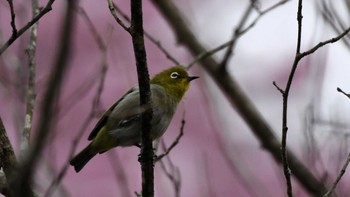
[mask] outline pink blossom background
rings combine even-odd
[[[199,65],[195,65],[189,73],[202,77],[192,83],[171,124],[163,138],[168,146],[176,137],[180,129],[183,111],[185,111],[185,133],[180,142],[170,154],[171,159],[181,174],[181,196],[258,196],[285,196],[285,186],[282,169],[260,145],[247,126],[226,100],[225,97]],[[296,1],[291,1],[263,17],[254,28],[242,37],[239,41],[229,68],[260,112],[280,137],[282,103],[282,97],[272,84],[274,80],[283,88],[294,57],[296,41]],[[82,16],[78,14],[74,35],[74,41],[71,45],[73,53],[69,62],[69,68],[64,77],[59,104],[59,115],[37,170],[35,189],[40,197],[44,194],[54,178],[67,162],[73,142],[91,110],[93,99],[96,93],[101,73],[101,62],[102,54]],[[312,166],[307,158],[307,143],[305,139],[305,118],[310,106],[315,107],[317,118],[345,122],[349,116],[349,100],[343,95],[336,92],[336,87],[341,87],[346,91],[349,83],[349,51],[339,42],[318,51],[301,62],[293,84],[290,101],[288,145],[306,165]],[[134,192],[140,192],[141,188],[140,166],[138,160],[139,148],[118,148],[93,158],[78,175],[70,166],[61,184],[51,196],[135,196]],[[117,24],[108,10],[107,2],[103,1],[82,0],[79,4],[86,12],[104,40],[108,37],[108,29],[113,28],[108,45],[107,59],[108,69],[101,98],[101,108],[106,109],[131,87],[137,83],[136,68],[130,35]],[[22,68],[27,66],[27,58],[24,50],[28,42],[28,32],[0,57],[0,114],[16,152],[19,152],[19,131],[23,128],[24,98],[22,82],[26,80]],[[186,16],[189,24],[200,40],[210,49],[228,41],[248,2],[237,1],[207,1],[193,0],[175,2]],[[43,91],[47,84],[47,78],[50,74],[59,41],[60,21],[64,12],[64,2],[56,1],[51,11],[40,20],[38,29],[36,84],[37,98],[36,107],[40,106]],[[144,0],[144,29],[154,37],[183,64],[187,64],[194,59],[185,48],[178,44],[172,31],[164,19],[150,2]],[[336,35],[321,22],[312,2],[304,2],[303,50],[308,49],[319,42]],[[331,162],[337,155],[340,142],[323,127],[316,134],[325,162],[323,167],[333,178],[338,172],[340,164],[347,158],[345,153],[337,163]],[[146,39],[147,59],[151,75],[156,73],[173,65],[157,47]],[[155,164],[155,196],[174,196],[174,188],[159,164]],[[0,4],[0,39],[1,43],[11,35],[8,6],[3,0]],[[15,5],[19,26],[23,26],[30,17],[29,2],[16,0]],[[87,137],[99,118],[95,118],[89,124],[78,144],[79,151],[88,144]],[[346,185],[350,180],[350,176],[345,174],[339,186],[339,191],[350,192]],[[309,196],[293,179],[293,182],[295,196]],[[125,12],[129,14],[129,1],[115,1]],[[34,119],[34,130],[40,122],[36,113]],[[273,4],[268,1],[262,1],[263,8]],[[218,52],[215,57],[222,58],[223,52]],[[345,152],[349,151],[345,145]],[[36,108],[35,113],[40,111]]]

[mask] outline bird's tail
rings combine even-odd
[[[90,144],[85,148],[72,159],[70,161],[70,165],[74,166],[75,171],[78,172],[87,164],[87,162],[91,160],[97,153],[96,153],[93,151],[92,150],[91,144]]]

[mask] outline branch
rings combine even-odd
[[[166,168],[164,161],[162,159],[160,162],[161,167],[167,177],[171,182],[173,184],[174,190],[174,196],[176,197],[180,197],[181,183],[181,174],[179,168],[175,166],[170,158],[171,157],[167,157],[167,160],[170,168],[169,171]],[[165,149],[165,145],[163,142],[163,146]]]
[[[298,3],[297,19],[298,25],[297,32],[297,44],[295,57],[285,89],[285,90],[279,92],[283,92],[282,97],[283,97],[282,118],[282,132],[281,153],[283,170],[286,181],[287,189],[287,195],[290,197],[294,196],[293,195],[292,190],[291,175],[291,171],[288,159],[288,155],[286,145],[287,147],[287,139],[288,125],[287,120],[288,102],[289,94],[291,86],[297,67],[300,60],[298,57],[300,53],[301,44],[302,30],[302,0],[299,0]]]
[[[118,24],[126,31],[130,33],[131,33],[130,30],[130,28],[125,25],[120,19],[117,14],[114,3],[113,4],[113,0],[108,0],[108,6],[110,11],[112,15],[115,19]]]
[[[72,31],[74,26],[75,12],[77,1],[71,0],[67,0],[67,8],[66,12],[64,16],[63,23],[61,29],[62,31],[59,39],[60,43],[57,54],[53,69],[51,75],[49,79],[48,86],[44,93],[39,120],[41,121],[41,123],[36,134],[35,140],[31,148],[29,153],[26,157],[21,164],[19,169],[17,173],[16,180],[12,188],[15,193],[14,197],[15,196],[28,196],[34,171],[39,158],[45,146],[49,132],[52,130],[52,127],[54,115],[54,104],[58,97],[61,84],[65,71],[67,67],[71,48],[70,45],[72,42]]]
[[[15,14],[13,5],[13,1],[11,0],[7,0],[8,4],[9,4],[11,16],[11,20],[12,34],[15,35],[17,34],[17,30],[15,22]]]
[[[246,96],[241,88],[235,80],[233,76],[230,76],[228,72],[223,72],[218,69],[219,63],[212,57],[208,57],[200,61],[201,65],[213,79],[224,93],[232,106],[236,109],[252,131],[260,141],[263,147],[269,151],[275,159],[276,161],[281,162],[280,144],[271,127],[261,115],[247,96]],[[173,29],[179,42],[187,47],[194,57],[206,52],[207,51],[187,25],[183,16],[173,2],[174,1],[162,0],[154,0],[152,1]],[[297,159],[292,152],[288,151],[290,167],[293,171],[296,178],[305,189],[315,196],[321,196],[326,192],[326,188],[322,182],[318,181],[315,177],[304,165],[304,164]]]
[[[53,4],[55,0],[49,0],[45,7],[30,21],[23,27],[19,30],[18,30],[16,34],[12,34],[12,35],[0,49],[0,55],[2,55],[5,50],[18,38],[25,32],[33,25],[42,17],[47,13],[52,10],[52,4]]]
[[[265,10],[261,11],[256,9],[256,8],[255,1],[252,2],[251,6],[257,10],[257,11],[259,15],[245,28],[243,28],[243,25],[241,20],[241,23],[242,27],[236,29],[233,36],[230,40],[215,48],[197,55],[196,56],[192,62],[187,65],[188,69],[201,60],[211,56],[217,52],[227,47],[234,47],[235,44],[239,37],[243,36],[243,34],[247,33],[251,28],[255,26],[255,25],[259,20],[259,19],[267,13],[275,9],[280,6],[289,1],[290,0],[283,0],[279,2],[278,2]],[[228,60],[226,60],[226,63],[222,61],[220,64],[222,69],[225,68]],[[242,21],[243,20],[246,20],[246,17],[242,17]]]
[[[107,33],[106,40],[104,43],[101,37],[97,32],[96,27],[95,27],[86,13],[82,8],[79,8],[79,12],[83,17],[91,33],[101,52],[101,61],[100,65],[101,69],[99,79],[99,83],[96,92],[95,96],[92,101],[90,113],[86,118],[81,127],[78,133],[74,139],[72,143],[67,161],[61,169],[56,177],[52,181],[49,187],[46,191],[44,197],[48,197],[52,195],[53,192],[65,176],[68,169],[70,165],[69,162],[72,158],[77,149],[78,143],[87,127],[92,119],[98,114],[100,110],[98,110],[100,103],[100,99],[104,86],[104,84],[108,67],[107,60],[107,54],[108,42],[109,44],[112,32],[111,27]]]
[[[1,116],[0,118],[0,170],[4,172],[5,176],[1,178],[3,182],[5,178],[5,180],[8,182],[4,183],[8,186],[11,181],[13,181],[13,177],[14,173],[17,168],[17,161],[11,144],[6,132],[6,130],[2,121]],[[5,193],[11,193],[11,190],[5,187]],[[4,187],[2,183],[1,185]]]
[[[339,174],[334,182],[331,187],[329,191],[324,195],[322,196],[324,197],[328,197],[332,194],[340,180],[345,173],[346,169],[350,162],[350,153],[349,153],[345,162],[342,168],[339,173]]]
[[[350,94],[345,93],[342,89],[338,87],[337,90],[337,91],[342,93],[350,99]]]
[[[349,27],[340,34],[337,36],[325,41],[318,43],[317,45],[310,49],[302,53],[300,53],[298,58],[300,58],[300,59],[313,53],[320,48],[328,44],[334,43],[338,41],[348,34],[350,31],[350,27]]]
[[[37,34],[37,24],[34,24],[31,29],[28,47],[27,49],[27,53],[29,61],[28,76],[28,85],[26,95],[26,110],[25,114],[24,127],[21,134],[20,156],[19,157],[21,161],[23,157],[28,150],[29,149],[30,137],[30,133],[32,129],[33,112],[34,108],[36,94],[35,89],[35,80],[36,56]],[[39,11],[38,2],[37,0],[32,0],[32,13],[33,17],[37,15]]]
[[[184,133],[185,132],[183,132],[186,121],[185,123],[185,112],[184,110],[183,117],[181,123],[180,131],[178,135],[171,145],[170,144],[169,148],[164,148],[165,152],[162,154],[156,157],[155,162],[157,162],[163,158],[163,157],[168,155],[170,152],[179,142]]]
[[[144,44],[144,40],[142,8],[142,0],[131,0],[131,26],[130,28],[135,56],[136,64],[137,68],[138,82],[140,94],[140,106],[151,106],[151,94],[150,89],[148,68],[147,67],[146,52]],[[142,197],[154,197],[154,154],[152,144],[151,131],[152,109],[147,111],[141,115],[141,157],[142,181]]]
[[[232,36],[232,41],[229,45],[227,50],[221,63],[220,64],[220,69],[226,70],[228,61],[232,55],[236,42],[241,34],[241,30],[247,21],[249,17],[254,9],[255,5],[255,1],[253,0],[251,2],[244,13],[240,21],[238,26],[236,27]]]
[[[144,36],[147,38],[155,45],[165,54],[166,58],[167,58],[175,64],[177,65],[181,64],[164,48],[161,44],[160,41],[157,40],[148,33],[149,32],[144,31]],[[110,11],[112,12],[113,10],[114,14],[113,12],[112,14],[119,24],[118,20],[121,21],[118,17],[116,12],[118,12],[126,21],[130,23],[130,18],[124,13],[122,11],[118,6],[111,2],[110,1],[112,0],[108,0],[109,2]],[[128,29],[127,31],[130,33]],[[124,23],[123,25],[125,26]]]

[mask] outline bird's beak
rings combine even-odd
[[[200,77],[196,76],[191,76],[186,79],[189,81],[191,81]]]

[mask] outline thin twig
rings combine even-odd
[[[181,174],[179,168],[175,166],[173,162],[172,161],[168,155],[167,160],[169,167],[170,167],[169,172],[166,168],[165,164],[163,160],[160,161],[160,164],[163,171],[171,182],[174,188],[174,196],[176,197],[180,197],[181,185]],[[163,144],[163,148],[165,149],[165,145],[166,144],[162,143]]]
[[[116,11],[115,6],[113,2],[113,0],[108,0],[108,6],[111,13],[114,18],[119,25],[126,31],[130,33],[130,27],[126,26],[121,20],[118,16]]]
[[[290,72],[286,86],[284,91],[279,92],[283,92],[282,97],[283,97],[282,124],[282,132],[281,153],[283,170],[286,181],[287,189],[287,193],[288,197],[292,197],[293,195],[291,179],[291,171],[289,165],[288,157],[287,152],[287,140],[288,124],[287,119],[288,121],[287,115],[289,94],[290,90],[298,64],[300,60],[298,57],[300,53],[301,44],[302,30],[302,0],[298,0],[297,22],[298,26],[297,31],[297,42],[295,58]]]
[[[258,16],[245,28],[240,31],[240,34],[244,34],[253,27],[254,27],[257,22],[258,22],[260,18],[264,16],[266,14],[280,6],[286,3],[287,2],[291,1],[289,0],[282,0],[280,1],[266,9],[262,11],[257,9],[254,9],[258,12]],[[255,6],[254,8],[256,8]]]
[[[287,186],[287,192],[288,196],[292,197],[292,187],[290,177],[291,172],[290,172],[286,149],[287,133],[288,129],[287,124],[287,117],[288,99],[289,93],[296,70],[299,62],[303,58],[313,53],[320,48],[328,44],[336,42],[342,38],[350,32],[350,28],[346,29],[344,32],[337,36],[328,40],[319,43],[312,48],[304,52],[300,52],[301,45],[302,29],[302,0],[299,0],[298,5],[298,12],[297,16],[298,24],[298,32],[296,52],[295,58],[292,67],[286,86],[284,91],[280,90],[282,92],[283,100],[283,111],[282,134],[282,145],[281,150],[282,158],[284,173],[286,178]]]
[[[341,34],[342,31],[345,30],[346,25],[344,23],[339,16],[339,15],[336,10],[333,6],[333,2],[329,5],[327,5],[325,0],[322,0],[320,4],[322,5],[317,4],[322,16],[326,22],[337,34]],[[342,40],[347,47],[350,48],[350,40],[347,36],[347,38],[343,39]],[[343,1],[347,4],[345,5],[349,5],[348,1]]]
[[[112,166],[119,166],[117,167],[112,167],[112,169],[114,172],[116,179],[117,179],[118,189],[120,192],[120,196],[127,197],[131,197],[130,192],[131,191],[128,182],[127,172],[128,172],[123,166],[123,160],[120,159],[118,155],[115,151],[111,151],[107,153],[109,154],[109,160]]]
[[[161,42],[157,40],[146,31],[144,31],[145,37],[147,38],[155,45],[165,54],[166,58],[167,58],[175,64],[178,65],[180,65],[179,61],[178,61],[162,46]],[[124,19],[130,23],[130,19],[118,6],[113,3],[114,8]]]
[[[237,40],[241,34],[241,30],[247,21],[248,19],[255,7],[255,1],[251,1],[251,2],[245,11],[237,27],[236,27],[232,36],[232,41],[229,45],[223,59],[220,64],[220,69],[222,70],[226,70],[228,61],[232,55],[235,45]]]
[[[346,169],[350,162],[350,153],[349,153],[345,162],[336,179],[332,185],[330,189],[323,197],[329,197],[334,191],[342,177],[345,174],[346,170]]]
[[[337,91],[342,93],[350,99],[350,94],[344,92],[341,88],[337,87]]]
[[[298,55],[300,59],[313,53],[317,50],[325,45],[332,43],[334,43],[340,40],[341,39],[350,32],[350,27],[349,27],[340,34],[337,36],[322,42],[318,43],[317,45],[310,49],[302,53],[301,53]]]
[[[244,92],[234,77],[227,72],[221,72],[218,70],[219,64],[213,57],[208,57],[200,61],[201,65],[218,85],[228,100],[231,106],[235,108],[252,132],[257,138],[261,144],[261,146],[271,154],[277,162],[281,163],[281,158],[280,143],[274,133],[276,133],[271,126],[266,120],[258,111],[249,97]],[[207,51],[203,44],[198,39],[196,35],[192,32],[179,8],[175,5],[173,1],[163,0],[151,0],[168,22],[175,34],[179,43],[185,45],[194,57]],[[290,161],[291,161],[290,166],[296,179],[311,195],[320,196],[326,192],[326,188],[323,182],[319,181],[305,165],[287,148]]]
[[[72,40],[73,30],[75,19],[75,12],[77,1],[67,0],[67,9],[63,19],[63,23],[60,29],[62,30],[59,39],[60,43],[54,64],[51,76],[50,77],[47,88],[44,94],[39,119],[41,123],[38,127],[33,145],[26,157],[21,164],[16,177],[16,181],[14,187],[16,192],[15,196],[28,196],[29,194],[30,188],[36,165],[45,146],[50,132],[52,129],[55,117],[53,112],[55,101],[57,101],[60,91],[61,83],[68,64]]]
[[[83,15],[87,13],[80,8],[81,13],[83,16],[95,40],[98,45],[102,55],[100,64],[101,69],[99,78],[100,80],[96,92],[95,96],[92,101],[91,109],[89,115],[87,116],[80,129],[73,141],[67,160],[64,165],[61,169],[58,174],[55,178],[51,183],[44,196],[47,197],[51,196],[54,190],[64,177],[65,176],[69,166],[69,162],[73,156],[75,152],[78,145],[79,140],[81,139],[83,134],[90,122],[99,112],[100,99],[102,92],[104,88],[104,84],[108,67],[107,60],[107,52],[108,44],[110,40],[112,33],[111,27],[107,32],[106,40],[107,41],[103,42],[101,36],[97,32],[95,26],[91,22],[88,15]]]
[[[239,37],[246,33],[253,27],[254,27],[257,22],[266,14],[279,6],[280,6],[289,1],[290,0],[283,0],[275,4],[263,11],[257,10],[259,14],[246,28],[241,27],[239,31],[238,31],[236,36],[235,34],[237,33],[235,32],[233,37],[228,41],[222,44],[217,47],[202,53],[198,55],[189,63],[187,67],[190,68],[196,63],[206,58],[211,56],[217,52],[226,48],[227,47],[231,46],[234,47],[234,44]],[[253,4],[253,8],[257,8],[254,5],[256,4]],[[241,19],[245,19],[244,17]],[[238,29],[237,27],[236,30]]]
[[[23,27],[22,28],[18,30],[16,34],[12,34],[12,36],[1,46],[0,50],[0,54],[1,56],[3,52],[18,38],[25,32],[34,24],[39,20],[47,13],[52,10],[52,4],[56,1],[54,0],[49,0],[44,8],[42,8],[40,12],[30,21]]]
[[[167,148],[163,149],[166,151],[164,153],[156,157],[155,162],[157,162],[163,158],[163,157],[168,155],[170,152],[179,142],[184,133],[184,127],[186,122],[185,121],[185,112],[184,110],[181,122],[181,125],[180,130],[178,135],[171,145]]]
[[[32,128],[33,113],[36,95],[35,86],[36,51],[37,39],[37,32],[38,26],[36,22],[31,28],[29,42],[27,50],[28,57],[29,61],[28,72],[28,83],[26,101],[26,110],[25,114],[24,127],[21,134],[21,138],[20,153],[19,157],[21,161],[27,152],[29,148],[30,139],[30,135]],[[32,16],[35,17],[39,13],[38,0],[32,0]]]
[[[15,35],[17,34],[17,30],[15,20],[15,13],[13,5],[13,1],[11,0],[7,0],[8,4],[9,4],[11,16],[11,20],[12,34]]]

